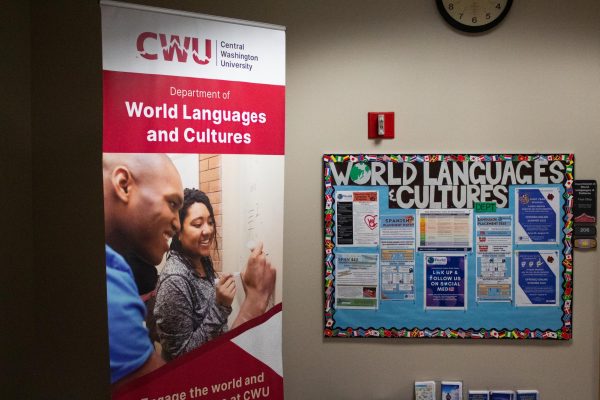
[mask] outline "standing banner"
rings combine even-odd
[[[112,399],[283,399],[281,344],[283,244],[283,196],[285,128],[285,29],[278,26],[110,1],[101,1],[103,62],[103,170],[108,318]]]
[[[377,337],[491,339],[548,339],[567,340],[572,337],[573,262],[572,247],[574,155],[565,154],[324,154],[323,159],[325,303],[324,332],[325,337]]]

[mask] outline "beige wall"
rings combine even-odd
[[[598,399],[600,336],[599,256],[597,252],[575,254],[574,339],[569,342],[482,342],[395,340],[323,340],[322,335],[322,247],[321,154],[325,152],[387,152],[410,153],[433,152],[574,152],[577,178],[600,178],[598,130],[600,126],[600,3],[596,0],[517,0],[504,23],[494,31],[480,36],[465,36],[450,29],[438,14],[433,0],[374,1],[346,0],[232,1],[139,1],[151,5],[287,25],[286,170],[284,257],[284,362],[286,399],[410,399],[414,379],[462,379],[466,388],[538,388],[545,400]],[[92,210],[85,226],[79,221],[39,228],[35,254],[62,257],[61,271],[75,272],[85,260],[103,257],[94,244],[102,240],[101,226],[100,151],[99,125],[101,121],[99,45],[99,11],[96,2],[69,1],[66,7],[52,2],[33,14],[33,76],[34,143],[34,155],[39,154],[39,173],[59,182],[68,170],[67,157],[84,160],[75,177],[93,186],[86,194],[64,183],[61,193],[51,191],[45,196],[58,206],[48,211],[38,204],[40,217],[69,216],[69,207],[61,203],[68,194],[84,196]],[[81,398],[84,393],[106,396],[107,372],[100,374],[106,363],[104,313],[100,299],[105,288],[89,283],[81,289],[60,290],[60,286],[42,285],[41,304],[59,307],[78,318],[76,328],[93,333],[84,338],[63,337],[64,327],[76,318],[60,318],[63,329],[59,329],[53,313],[39,317],[46,340],[52,340],[58,350],[46,349],[40,357],[45,393],[60,392],[63,373],[83,377],[72,383],[66,396],[43,396],[49,398]],[[397,139],[377,144],[366,139],[367,111],[395,111]],[[70,254],[57,243],[40,241],[66,226],[87,240]],[[102,282],[102,270],[84,275],[91,282]],[[85,365],[78,355],[90,348],[95,343]],[[73,94],[67,98],[55,98],[60,88]],[[79,108],[86,117],[75,117],[67,110]],[[60,358],[60,373],[48,365]],[[41,271],[40,281],[57,277]],[[40,170],[55,161],[54,171]],[[63,45],[67,39],[76,41],[68,49]],[[85,301],[71,304],[74,294]],[[86,129],[91,135],[87,140],[80,136]],[[43,136],[50,125],[53,136]]]

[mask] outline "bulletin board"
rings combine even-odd
[[[373,337],[495,339],[542,339],[569,340],[572,335],[573,264],[572,249],[572,223],[574,160],[573,154],[496,154],[478,155],[462,154],[406,155],[326,154],[323,159],[325,303],[324,332],[325,337]]]

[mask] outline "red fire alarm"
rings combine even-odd
[[[394,138],[394,112],[368,112],[368,139],[389,139]]]

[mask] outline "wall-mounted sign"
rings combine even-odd
[[[419,337],[474,338],[567,339],[571,338],[573,187],[574,156],[569,154],[535,155],[438,155],[414,155],[328,154],[323,156],[325,221],[325,337]]]
[[[573,182],[574,198],[573,212],[574,216],[574,247],[581,249],[591,249],[596,248],[597,244],[596,239],[597,205],[597,194],[596,196],[597,182],[594,180],[576,180]]]
[[[595,223],[597,218],[597,194],[596,196],[597,182],[594,180],[576,180],[573,182],[574,200],[573,210],[575,223]]]

